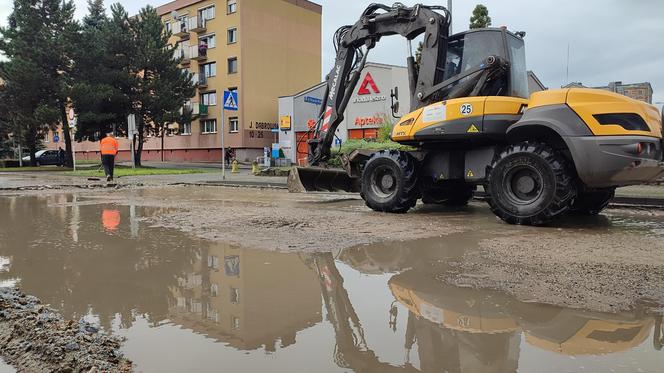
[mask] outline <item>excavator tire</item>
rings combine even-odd
[[[499,154],[495,157],[489,170],[485,189],[486,189],[491,210],[500,218],[509,224],[530,225],[544,225],[569,211],[576,196],[576,188],[572,171],[565,158],[546,144],[534,142],[524,142],[514,145],[509,145]]]
[[[615,188],[606,188],[608,189],[603,189],[591,191],[586,191],[578,194],[572,206],[572,212],[581,215],[597,215],[607,207],[612,199],[615,197]]]
[[[428,188],[422,190],[422,202],[425,204],[435,204],[455,207],[466,206],[473,197],[474,195],[475,187],[464,183],[451,183]]]
[[[362,196],[368,207],[376,211],[392,213],[405,213],[415,206],[420,196],[418,185],[416,160],[406,152],[391,150],[376,152],[366,163],[362,177]]]

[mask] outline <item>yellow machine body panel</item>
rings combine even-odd
[[[508,316],[494,314],[488,315],[483,315],[483,305],[479,302],[472,299],[468,299],[463,310],[454,310],[428,302],[421,297],[418,292],[395,283],[390,283],[390,289],[397,300],[417,316],[422,317],[434,323],[441,325],[449,329],[472,333],[496,334],[499,333],[512,333],[519,329],[515,320]]]
[[[636,347],[642,344],[648,337],[653,327],[654,322],[650,319],[640,321],[626,322],[603,320],[590,320],[577,331],[573,336],[566,340],[562,341],[557,341],[548,339],[542,336],[536,336],[526,331],[526,341],[530,344],[542,349],[570,356],[604,354],[622,352]]]
[[[403,117],[393,129],[392,139],[397,142],[408,142],[417,141],[419,136],[425,136],[429,138],[439,136],[459,136],[471,138],[480,135],[486,130],[491,132],[491,128],[484,128],[485,120],[504,115],[513,116],[521,114],[528,103],[526,99],[497,96],[485,96],[483,97],[473,97],[454,99],[433,104],[414,111]]]
[[[534,93],[531,97],[528,108],[533,109],[544,106],[566,104],[577,114],[595,136],[622,136],[626,135],[645,136],[662,138],[662,129],[661,114],[655,106],[615,93],[598,89],[574,88],[564,89],[543,91]],[[630,114],[637,114],[644,122],[642,128],[631,127],[627,128],[615,120],[616,116],[611,114],[617,114],[619,120],[621,115]],[[605,116],[604,123],[599,122],[598,116]]]
[[[614,93],[606,91],[594,89],[570,89],[567,96],[567,103],[582,119],[588,126],[594,135],[601,136],[630,135],[638,135],[662,138],[661,121],[661,115],[659,111],[655,106]],[[632,130],[625,128],[617,123],[609,123],[601,124],[595,115],[600,114],[622,114],[625,113],[637,113],[644,121],[647,126],[641,130]]]

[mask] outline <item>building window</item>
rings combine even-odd
[[[171,33],[172,31],[172,26],[171,22],[166,22],[164,26],[165,28],[165,32],[167,33]]]
[[[231,327],[233,330],[237,330],[240,329],[240,319],[237,317],[232,317],[231,320]]]
[[[208,7],[201,9],[198,11],[200,22],[202,22],[201,26],[205,26],[205,22],[209,20],[211,20],[215,18],[215,6],[213,5]]]
[[[207,78],[216,76],[216,63],[207,63],[209,64],[205,64],[201,65],[201,67],[200,74],[205,77]]]
[[[209,93],[205,93],[201,94],[201,102],[203,105],[210,106],[214,106],[217,104],[216,97],[216,92],[207,92]]]
[[[229,44],[233,44],[237,42],[237,36],[238,32],[237,27],[232,27],[234,28],[229,28],[227,32],[227,43]]]
[[[237,57],[233,57],[228,59],[228,74],[234,74],[238,72],[238,64]]]
[[[227,14],[232,14],[237,12],[237,0],[227,0]]]
[[[180,125],[180,135],[191,135],[191,123],[184,123]]]
[[[239,304],[240,302],[240,290],[236,288],[231,288],[230,291],[230,302],[233,304]]]
[[[238,133],[239,131],[239,121],[237,117],[233,117],[229,118],[229,132],[232,133]]]
[[[210,296],[213,297],[217,297],[219,294],[219,286],[216,284],[211,284],[210,289]]]
[[[202,45],[204,42],[207,46],[207,49],[210,49],[215,48],[216,44],[216,39],[215,34],[211,34],[199,37],[199,45]]]
[[[203,134],[207,134],[216,133],[217,131],[217,123],[216,119],[211,119],[207,120],[202,120],[201,123],[201,129]]]

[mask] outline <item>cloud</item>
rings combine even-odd
[[[664,22],[660,19],[664,11],[664,0],[587,0],[583,1],[537,0],[490,0],[464,1],[454,0],[454,32],[466,30],[473,7],[481,2],[489,8],[494,26],[506,26],[512,30],[527,31],[526,41],[528,68],[534,71],[546,85],[552,88],[560,87],[570,81],[580,81],[589,86],[604,85],[610,81],[637,82],[650,81],[655,91],[655,101],[664,101],[664,49],[661,44],[661,37],[664,33]],[[328,73],[335,59],[331,36],[339,26],[356,23],[362,11],[374,0],[314,0],[323,6],[323,70]],[[384,38],[370,55],[370,61],[404,65],[407,55],[406,42],[397,37]],[[148,4],[155,6],[164,3],[144,0],[120,0],[131,14]],[[4,24],[10,11],[12,0],[0,0],[0,19]],[[76,0],[78,18],[83,17],[87,8],[87,0]],[[570,50],[569,79],[567,79],[567,54],[568,44]],[[442,0],[428,2],[434,4],[447,4]],[[414,5],[416,1],[401,1],[407,5]]]

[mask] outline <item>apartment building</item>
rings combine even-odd
[[[169,43],[176,47],[174,58],[182,58],[181,68],[193,73],[198,86],[197,93],[186,105],[184,109],[192,111],[199,118],[190,123],[173,124],[164,142],[164,161],[221,161],[221,109],[224,89],[238,91],[239,111],[227,112],[224,128],[225,145],[232,150],[239,161],[250,161],[263,154],[263,149],[277,141],[278,109],[274,104],[278,97],[302,90],[320,81],[321,73],[321,6],[306,0],[177,0],[158,7],[157,11],[161,16],[166,29],[173,33]],[[149,138],[144,147],[143,160],[161,160],[161,139]],[[76,144],[77,158],[82,159],[98,157],[98,143]],[[120,138],[120,160],[130,160],[129,141]],[[56,149],[58,145],[51,142],[47,147]]]

